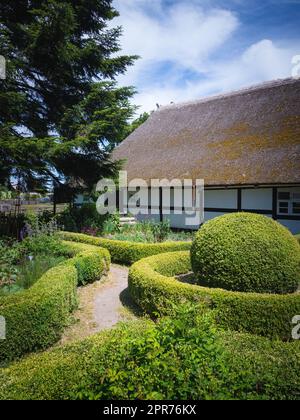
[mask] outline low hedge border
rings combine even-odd
[[[190,242],[177,242],[151,243],[138,243],[126,241],[114,240],[90,236],[89,235],[67,232],[60,232],[60,237],[65,240],[99,246],[108,250],[111,256],[112,262],[126,265],[130,265],[143,258],[162,253],[180,251],[187,251],[191,249],[192,243]]]
[[[110,257],[107,250],[82,244],[74,244],[65,242],[66,250],[72,258],[47,271],[31,288],[22,292],[0,298],[0,315],[4,317],[6,322],[6,340],[0,340],[0,363],[8,362],[27,353],[47,348],[56,342],[60,337],[62,332],[68,321],[70,313],[74,310],[77,304],[77,286],[82,285],[100,278],[109,267]]]
[[[111,362],[111,352],[120,344],[125,342],[129,347],[136,338],[145,337],[145,330],[152,327],[140,321],[130,324],[123,324],[119,327],[100,333],[74,344],[56,348],[40,354],[35,354],[11,365],[5,369],[0,369],[0,400],[68,400],[81,399],[82,387],[96,397],[93,385],[105,382],[106,374],[112,369]],[[265,338],[233,332],[219,332],[219,337],[227,355],[226,365],[230,373],[226,385],[226,392],[232,395],[232,399],[261,399],[276,400],[280,399],[295,400],[299,399],[300,386],[299,381],[299,343],[291,343],[273,342]],[[130,370],[130,363],[124,363],[122,370],[118,371],[118,375],[127,374]],[[115,389],[110,389],[106,399],[111,399]]]
[[[300,234],[299,234],[295,235],[295,236],[298,241],[298,242],[300,246]]]
[[[190,252],[175,252],[146,258],[134,264],[129,270],[129,292],[136,303],[149,314],[171,315],[174,306],[181,302],[189,301],[196,302],[204,302],[207,307],[216,311],[217,320],[220,325],[227,329],[259,335],[274,339],[278,338],[285,341],[291,340],[292,324],[292,319],[295,315],[300,314],[300,294],[279,295],[233,292],[220,289],[208,288],[181,282],[173,276],[191,272]]]
[[[109,271],[111,260],[109,252],[107,249],[101,248],[94,246],[81,243],[76,243],[68,241],[63,241],[63,243],[67,248],[69,254],[72,258],[64,263],[64,264],[73,266],[77,269],[78,279],[78,286],[86,285],[88,283],[92,283],[97,280],[105,273]]]

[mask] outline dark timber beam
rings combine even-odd
[[[273,190],[272,207],[272,216],[274,220],[277,220],[277,205],[278,193],[278,189],[277,187],[273,187],[272,192]]]

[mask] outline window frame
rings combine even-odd
[[[279,191],[277,195],[277,214],[280,216],[300,216],[300,212],[294,212],[294,204],[296,203],[300,205],[300,201],[299,192],[287,191],[286,193],[289,193],[289,199],[280,199],[280,194],[284,193],[286,192],[282,191]],[[287,212],[280,211],[284,208],[287,208]],[[296,194],[299,197],[295,198]]]

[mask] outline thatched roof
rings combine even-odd
[[[124,141],[113,153],[113,159],[126,159],[125,168],[128,172],[129,179],[140,178],[147,180],[153,178],[166,179],[205,178],[205,185],[285,184],[300,183],[300,79],[287,79],[267,83],[233,93],[192,102],[163,107],[152,114],[150,118]]]

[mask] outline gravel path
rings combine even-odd
[[[119,296],[127,289],[128,283],[128,269],[121,266],[112,265],[107,281],[95,296],[95,306],[94,317],[99,331],[111,327],[121,320],[123,319],[122,312],[122,304]]]
[[[111,269],[107,276],[103,278],[99,281],[78,289],[79,306],[73,315],[74,322],[66,329],[63,336],[58,345],[64,345],[71,342],[82,339],[108,328],[112,327],[120,321],[125,321],[134,319],[141,314],[131,300],[128,290],[128,267],[111,264]]]

